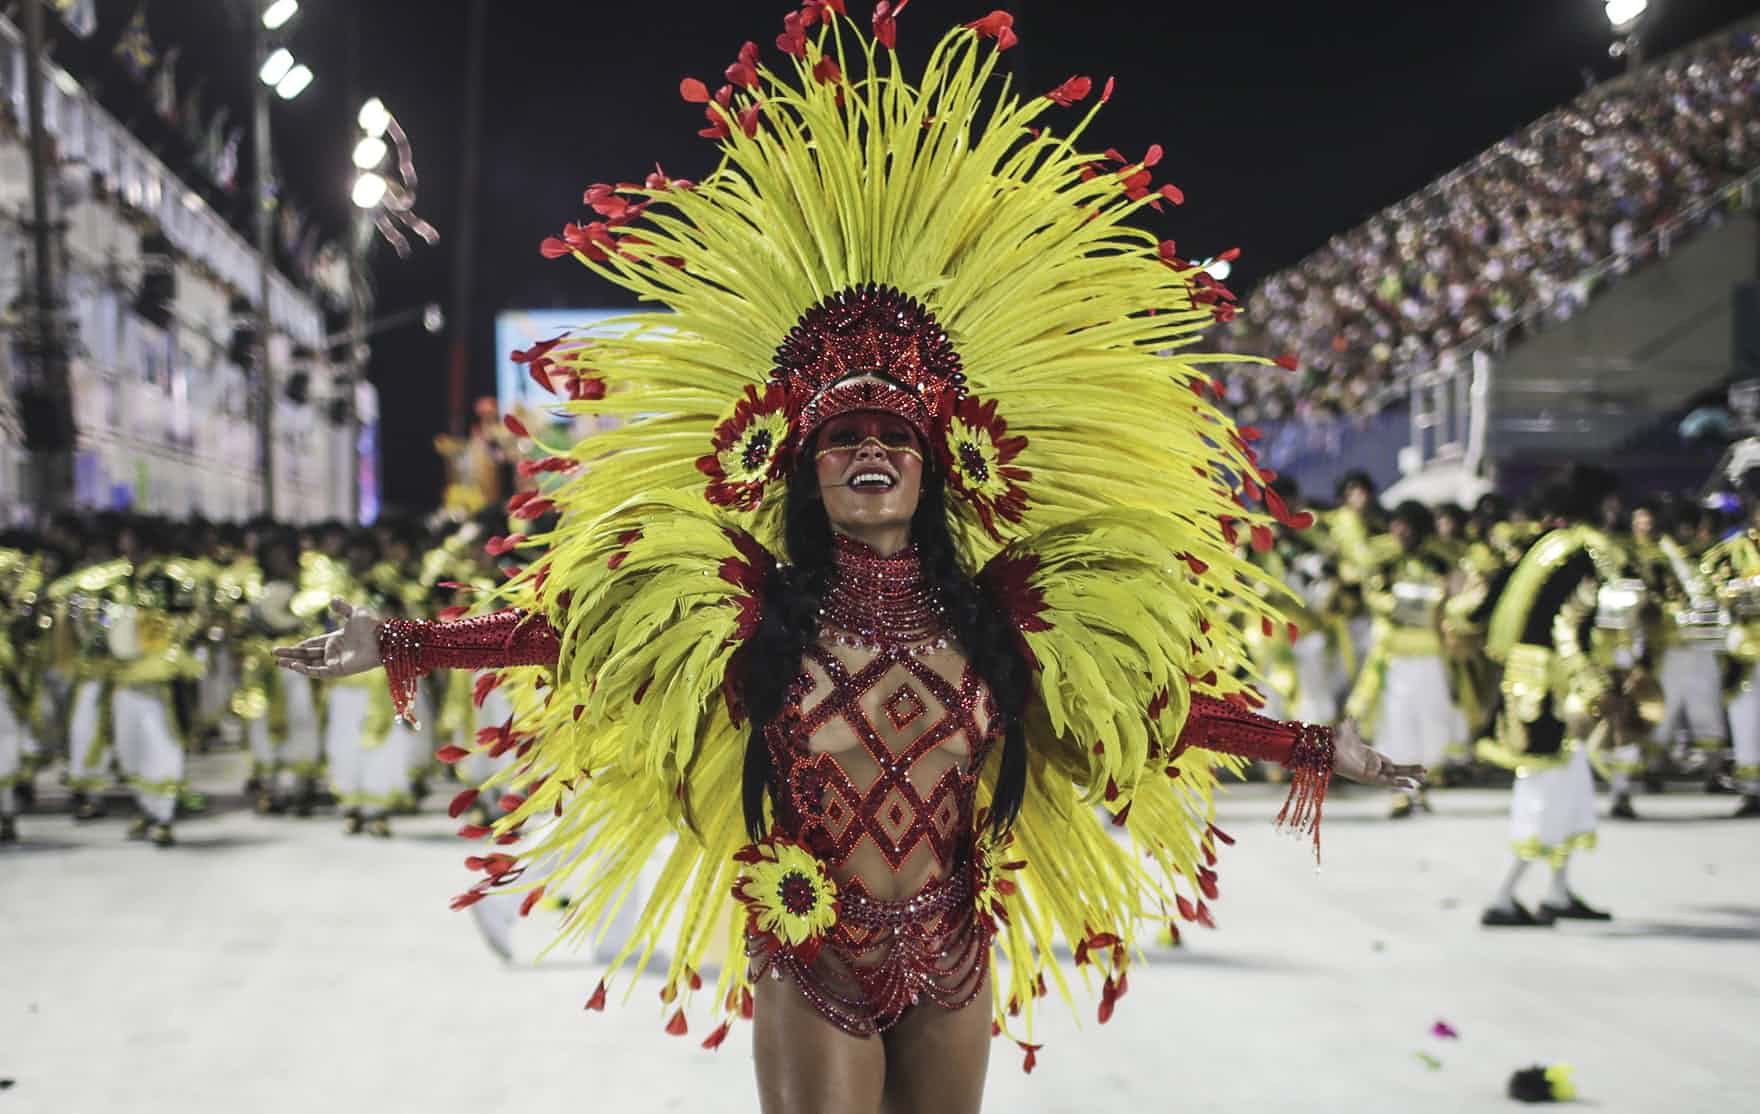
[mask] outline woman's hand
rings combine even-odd
[[[273,655],[277,666],[318,679],[333,679],[365,672],[380,666],[379,631],[382,619],[363,609],[357,609],[342,599],[331,601],[331,612],[341,624],[338,629],[305,640],[293,646],[273,648]]]
[[[1334,735],[1334,773],[1356,782],[1414,791],[1422,787],[1426,772],[1421,765],[1400,765],[1368,746],[1362,738],[1354,721],[1347,720],[1336,729]]]

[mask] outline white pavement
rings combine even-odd
[[[1620,915],[1611,925],[1494,933],[1478,928],[1477,913],[1503,866],[1505,795],[1488,790],[1438,794],[1437,815],[1388,824],[1380,797],[1336,794],[1327,807],[1325,872],[1316,873],[1306,846],[1273,836],[1276,790],[1261,786],[1231,789],[1222,824],[1239,842],[1224,852],[1217,932],[1189,929],[1184,948],[1135,967],[1115,1018],[1102,1029],[1085,1003],[1080,1026],[1062,1007],[1045,1010],[1038,1070],[1025,1077],[1013,1045],[995,1044],[986,1107],[993,1112],[1425,1112],[1502,1110],[1508,1073],[1536,1061],[1572,1063],[1584,1101],[1600,1112],[1719,1112],[1753,1108],[1760,1078],[1760,824],[1723,821],[1734,800],[1685,794],[1639,801],[1647,822],[1604,826],[1601,850],[1581,857],[1573,878],[1583,897]],[[265,819],[234,810],[182,824],[176,850],[124,843],[120,821],[78,826],[61,814],[22,817],[23,845],[0,849],[0,1080],[0,1114],[314,1114],[462,1114],[546,1110],[612,1112],[753,1110],[748,1031],[738,1029],[717,1054],[663,1033],[655,979],[605,1014],[581,1012],[599,969],[581,958],[504,968],[446,901],[469,882],[453,823],[438,815],[399,821],[393,841],[343,837],[336,819]],[[197,763],[210,785],[238,785],[232,755]],[[543,926],[528,923],[516,944],[529,956],[545,942]],[[1455,1041],[1430,1035],[1439,1019],[1460,1033]]]

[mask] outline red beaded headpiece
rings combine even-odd
[[[960,361],[944,331],[921,304],[893,288],[870,284],[840,291],[806,311],[778,349],[770,381],[784,389],[791,418],[793,446],[804,445],[818,427],[831,418],[854,411],[877,410],[895,414],[909,422],[928,445],[939,419],[966,394]]]
[[[838,291],[806,311],[779,346],[766,387],[748,386],[731,414],[715,427],[711,452],[699,458],[696,466],[707,478],[704,495],[712,503],[748,511],[758,509],[771,482],[781,479],[821,425],[839,415],[861,411],[884,411],[908,422],[946,475],[951,492],[971,505],[984,530],[1001,539],[998,521],[1019,522],[1028,501],[1023,486],[1032,473],[1012,462],[1028,442],[1024,436],[1010,436],[995,404],[969,395],[961,362],[945,332],[922,304],[892,287],[869,284]]]

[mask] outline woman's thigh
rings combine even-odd
[[[886,1048],[878,1037],[855,1037],[837,1028],[814,1009],[791,979],[759,978],[754,1001],[754,1057],[762,1114],[819,1114],[826,1111],[879,1114],[886,1075]]]
[[[974,1000],[962,1009],[949,1011],[929,1004],[912,1007],[885,1035],[886,1071],[883,1114],[975,1114],[980,1109],[991,1042],[991,997],[987,975]]]

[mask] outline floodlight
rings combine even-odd
[[[357,118],[358,125],[367,136],[375,138],[383,136],[389,126],[391,118],[390,113],[379,98],[375,97],[366,102],[361,108]]]
[[[1648,7],[1647,0],[1605,0],[1605,11],[1607,19],[1617,33],[1623,33],[1630,30],[1646,12]]]
[[[299,10],[298,0],[273,0],[263,12],[261,18],[263,27],[270,30],[278,29],[287,23]]]
[[[352,192],[352,201],[358,208],[371,209],[379,205],[387,192],[387,184],[384,178],[372,171],[367,171],[358,176]]]
[[[293,70],[295,63],[291,52],[283,47],[275,50],[264,62],[259,75],[265,85],[276,86]]]
[[[352,160],[355,166],[362,170],[374,170],[383,162],[387,154],[387,146],[383,139],[371,136],[365,136],[358,141],[353,151]]]

